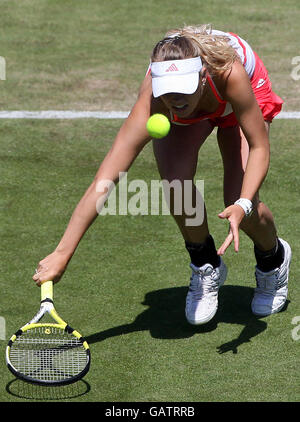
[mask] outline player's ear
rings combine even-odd
[[[200,71],[200,83],[203,85],[205,85],[207,77],[207,73],[208,73],[207,69],[205,65],[204,64]]]

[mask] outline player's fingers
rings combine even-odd
[[[233,236],[232,231],[230,231],[224,242],[219,249],[217,253],[222,256],[225,252],[228,247],[229,247],[233,240]]]
[[[224,211],[218,214],[218,217],[222,219],[228,218],[229,214],[230,215],[227,210],[226,208]]]
[[[36,284],[40,286],[42,282],[46,281],[50,279],[49,276],[48,271],[48,267],[44,267],[41,265],[40,265],[35,269],[35,273],[32,278],[36,283]]]
[[[238,252],[239,248],[239,233],[238,226],[234,224],[231,225],[232,235],[233,233],[234,246],[235,252]]]
[[[36,283],[39,279],[39,272],[38,268],[36,268],[33,276],[32,278]]]

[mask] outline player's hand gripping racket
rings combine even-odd
[[[54,307],[53,300],[53,281],[46,281],[41,286],[41,304],[39,310],[32,320],[17,331],[10,339],[6,351],[6,361],[9,369],[15,376],[29,382],[42,385],[62,385],[72,383],[80,379],[88,372],[90,364],[90,351],[87,343],[78,331],[72,329],[57,313]],[[39,322],[46,313],[50,314],[56,323],[41,323]]]

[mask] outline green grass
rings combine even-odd
[[[90,183],[111,144],[122,120],[1,120],[0,125],[1,152],[0,177],[1,244],[0,313],[6,320],[6,340],[0,340],[1,365],[0,401],[60,400],[89,402],[102,401],[191,401],[195,402],[238,401],[299,401],[299,342],[292,340],[292,318],[298,315],[300,294],[298,261],[299,255],[299,121],[275,120],[271,128],[272,162],[260,196],[272,208],[280,236],[290,241],[293,251],[288,305],[284,311],[270,317],[258,319],[251,314],[250,305],[254,287],[254,259],[251,242],[241,232],[241,247],[238,255],[229,249],[224,257],[229,269],[228,280],[220,292],[220,305],[216,317],[206,326],[192,327],[184,319],[184,304],[190,273],[188,257],[182,239],[172,218],[168,216],[100,216],[82,240],[62,280],[55,288],[55,303],[60,314],[87,337],[92,351],[92,367],[85,380],[69,387],[47,390],[16,381],[5,366],[4,353],[9,335],[30,318],[38,305],[40,292],[31,280],[36,264],[55,248],[78,201]],[[224,2],[215,0],[208,3],[191,0],[182,3],[149,1],[142,5],[139,1],[102,1],[13,0],[1,2],[1,55],[7,59],[7,81],[1,81],[0,106],[2,110],[74,109],[79,110],[128,110],[132,104],[148,64],[151,48],[169,27],[210,22],[217,28],[234,31],[247,38],[266,62],[277,92],[286,100],[285,110],[299,110],[299,83],[290,78],[292,56],[299,55],[297,40],[300,34],[298,1],[252,1],[251,5],[233,0]],[[223,209],[221,157],[213,134],[202,147],[196,178],[205,180],[205,194],[211,231],[219,247],[226,235],[227,225],[216,216]],[[158,176],[151,145],[147,145],[134,164],[128,176],[129,180],[142,179],[149,183]]]
[[[214,320],[201,328],[189,326],[184,317],[184,303],[189,275],[188,261],[182,240],[170,216],[115,216],[99,217],[83,239],[63,279],[55,288],[56,307],[63,317],[87,336],[92,351],[92,367],[85,379],[91,389],[84,395],[86,385],[82,383],[64,393],[54,390],[54,396],[80,401],[294,401],[299,399],[298,343],[291,338],[292,318],[299,314],[299,270],[296,265],[299,254],[297,215],[298,200],[295,191],[299,177],[296,171],[300,149],[296,142],[299,122],[275,121],[272,128],[272,166],[261,195],[274,211],[280,234],[291,243],[294,254],[291,275],[289,302],[285,311],[271,317],[258,319],[251,315],[250,304],[254,286],[252,246],[245,236],[241,234],[241,249],[238,256],[230,249],[225,258],[230,270],[228,280],[220,292],[220,308]],[[70,215],[103,158],[121,121],[80,120],[76,121],[32,121],[4,122],[1,130],[2,148],[1,178],[5,181],[1,197],[1,255],[2,259],[1,292],[1,315],[6,318],[7,333],[12,333],[31,316],[38,304],[39,291],[30,280],[37,261],[53,250],[64,229]],[[226,234],[226,225],[216,217],[222,206],[222,185],[216,181],[222,170],[215,140],[212,135],[204,146],[200,157],[197,177],[205,179],[205,196],[210,215],[211,229],[219,245]],[[37,397],[46,400],[44,390],[26,386],[15,381],[2,362],[0,398],[5,401],[20,401]],[[129,181],[142,177],[148,183],[158,177],[150,144],[137,159],[130,173]],[[2,357],[7,342],[1,341]],[[100,142],[97,133],[104,133]]]
[[[215,28],[236,32],[249,41],[263,59],[269,71],[277,92],[286,100],[286,110],[299,109],[299,84],[291,79],[290,74],[292,69],[291,58],[300,54],[297,41],[300,37],[299,19],[300,11],[298,0],[287,0],[283,3],[279,1],[269,0],[260,0],[240,2],[236,0],[201,2],[197,0],[187,0],[182,2],[150,0],[141,4],[140,0],[123,1],[119,0],[89,0],[83,1],[65,0],[0,0],[1,18],[0,34],[1,38],[0,55],[6,58],[7,66],[7,81],[1,85],[0,108],[9,110],[22,109],[36,110],[43,109],[109,110],[120,109],[127,111],[134,102],[139,85],[147,69],[152,48],[168,29],[188,24],[211,23]]]

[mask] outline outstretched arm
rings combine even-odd
[[[150,77],[146,77],[141,87],[139,96],[130,114],[121,127],[117,135],[111,148],[107,154],[99,168],[95,177],[76,207],[73,213],[63,236],[56,248],[52,253],[38,263],[37,273],[33,276],[33,280],[39,285],[44,281],[51,280],[58,282],[63,274],[81,239],[98,215],[97,208],[97,203],[106,199],[107,195],[107,191],[97,192],[97,187],[101,181],[109,180],[116,184],[118,183],[120,172],[126,172],[132,164],[145,145],[150,139],[146,129],[146,122],[150,115],[151,99],[151,81]]]

